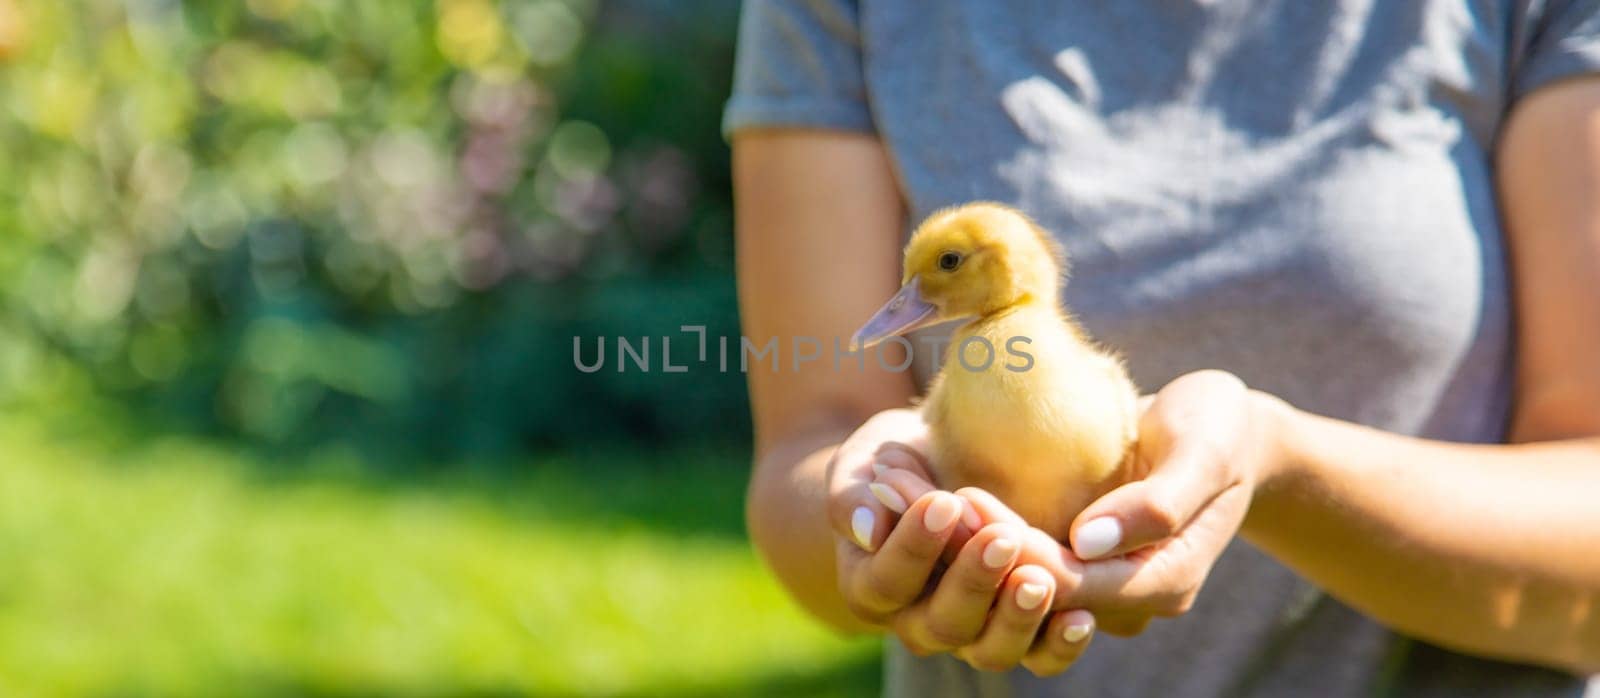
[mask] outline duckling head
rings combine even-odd
[[[1053,307],[1057,303],[1066,262],[1058,244],[1021,212],[1001,204],[982,202],[941,210],[928,217],[914,233],[905,251],[902,287],[852,338],[852,348],[865,348],[920,327],[958,319],[981,318],[1024,305],[1043,304]]]

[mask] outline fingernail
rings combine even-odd
[[[1016,601],[1019,607],[1025,610],[1031,610],[1037,607],[1043,602],[1048,591],[1044,584],[1024,583],[1018,586],[1016,594]]]
[[[946,494],[935,495],[933,500],[925,510],[924,519],[925,526],[929,532],[936,533],[942,532],[949,528],[960,515],[961,507],[960,503],[954,496]]]
[[[871,467],[876,477],[881,477],[889,470],[889,466],[882,463],[874,463]]]
[[[986,546],[982,554],[982,560],[985,565],[993,569],[1000,569],[1012,561],[1018,551],[1017,543],[1004,538],[997,538]]]
[[[1120,545],[1122,538],[1122,530],[1119,522],[1113,517],[1102,517],[1087,522],[1078,529],[1075,539],[1075,552],[1080,558],[1091,559],[1105,555]]]
[[[1073,624],[1067,626],[1063,632],[1063,637],[1066,642],[1071,643],[1076,643],[1082,640],[1088,636],[1092,630],[1092,624]]]
[[[893,489],[887,485],[880,483],[873,483],[868,486],[871,492],[885,507],[898,514],[904,512],[908,506],[904,499]]]
[[[863,549],[870,552],[872,550],[871,539],[875,523],[875,515],[869,507],[858,507],[852,514],[851,522],[852,532],[859,546]]]

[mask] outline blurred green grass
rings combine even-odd
[[[682,447],[665,454],[603,449],[530,458],[528,463],[428,468],[411,477],[375,477],[354,456],[333,448],[296,463],[274,462],[192,438],[67,429],[38,421],[0,416],[0,695],[869,695],[878,691],[877,646],[871,639],[841,640],[803,617],[758,564],[742,534],[742,455],[729,449]]]

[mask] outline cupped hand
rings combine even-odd
[[[965,488],[954,493],[978,512],[983,527],[960,548],[952,564],[924,598],[896,616],[892,628],[911,652],[922,655],[945,651],[984,671],[1005,671],[1019,665],[1042,677],[1065,671],[1087,647],[1096,618],[1085,610],[1054,611],[1058,576],[1039,565],[1022,561],[1025,550],[1031,560],[1044,561],[1051,550],[1064,551],[1047,533],[1032,527],[981,489]],[[899,469],[883,469],[870,489],[890,511],[906,512],[895,531],[915,520],[915,505],[904,504],[952,495],[938,490],[918,473]]]
[[[915,409],[891,409],[871,417],[839,446],[829,463],[827,475],[829,521],[835,533],[835,561],[840,592],[852,613],[869,624],[886,628],[896,614],[920,597],[937,569],[946,545],[965,543],[975,528],[976,515],[958,498],[948,493],[920,498],[913,504],[900,505],[919,525],[895,526],[900,513],[889,510],[870,490],[877,472],[892,468],[927,479],[927,471],[923,464],[928,442],[927,427]]]
[[[1044,652],[1019,661],[1040,674],[1064,670],[1082,649],[1082,640],[1093,627],[1121,636],[1139,634],[1153,618],[1187,613],[1216,560],[1237,532],[1257,484],[1270,477],[1277,461],[1271,422],[1282,402],[1249,390],[1234,376],[1213,370],[1184,375],[1141,403],[1140,441],[1134,454],[1135,479],[1087,506],[1074,523],[1070,549],[1025,522],[995,497],[974,487],[956,492],[979,512],[985,535],[992,527],[1009,525],[1008,535],[1018,535],[1017,570],[1043,570],[1053,579],[1051,606],[1057,613],[1044,634],[1027,627],[1011,627],[1008,639],[989,639],[989,646],[1017,647],[1027,643]],[[921,500],[934,487],[917,472],[889,472],[878,478],[894,492],[885,502]],[[984,669],[1003,668],[993,655],[975,656],[963,645],[955,654]],[[908,645],[917,646],[917,634],[901,632]],[[960,645],[961,634],[934,646]]]
[[[1067,548],[1039,529],[1028,529],[1018,563],[1046,569],[1056,580],[1055,608],[1091,610],[1098,628],[1115,636],[1139,634],[1153,618],[1182,615],[1192,607],[1208,574],[1241,525],[1257,485],[1272,476],[1279,461],[1273,422],[1283,404],[1272,397],[1249,391],[1239,379],[1222,371],[1201,371],[1182,376],[1142,402],[1138,442],[1133,453],[1133,480],[1091,503],[1074,521]],[[974,505],[984,521],[1018,520],[1016,514],[988,493],[970,488],[957,492]]]
[[[926,426],[914,410],[889,410],[871,418],[840,446],[829,465],[829,517],[836,534],[836,562],[840,592],[853,614],[864,621],[894,631],[914,653],[952,652],[977,667],[993,671],[1020,664],[1042,675],[1063,671],[1081,652],[1093,621],[1086,613],[1055,614],[1041,634],[1055,594],[1055,576],[1035,565],[1017,565],[1017,557],[1030,529],[1018,516],[984,525],[974,505],[963,497],[934,489],[923,462],[927,446]]]
[[[1284,403],[1249,389],[1236,377],[1223,371],[1207,370],[1183,375],[1144,400],[1133,464],[1137,478],[1091,503],[1075,520],[1070,535],[1074,557],[1085,561],[1066,596],[1072,603],[1095,610],[1104,631],[1123,636],[1140,632],[1152,618],[1181,615],[1191,609],[1211,568],[1240,528],[1258,484],[1270,479],[1281,461],[1274,422]]]

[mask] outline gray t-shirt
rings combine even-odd
[[[1508,278],[1492,183],[1492,146],[1507,109],[1519,98],[1558,79],[1600,69],[1600,0],[1105,0],[749,0],[744,7],[735,85],[724,128],[789,125],[875,132],[887,146],[913,221],[941,207],[980,198],[1018,205],[1061,238],[1074,263],[1064,299],[1094,336],[1124,352],[1135,380],[1148,391],[1191,369],[1221,368],[1310,411],[1398,432],[1454,441],[1501,441],[1508,418],[1512,339]],[[1246,543],[1236,541],[1219,562],[1189,615],[1156,622],[1137,639],[1098,637],[1079,663],[1059,678],[979,673],[948,657],[917,659],[891,642],[886,672],[890,695],[1275,696],[1429,695],[1582,696],[1586,681],[1554,672],[1467,657],[1399,637],[1317,590]],[[920,356],[923,378],[933,364]]]

